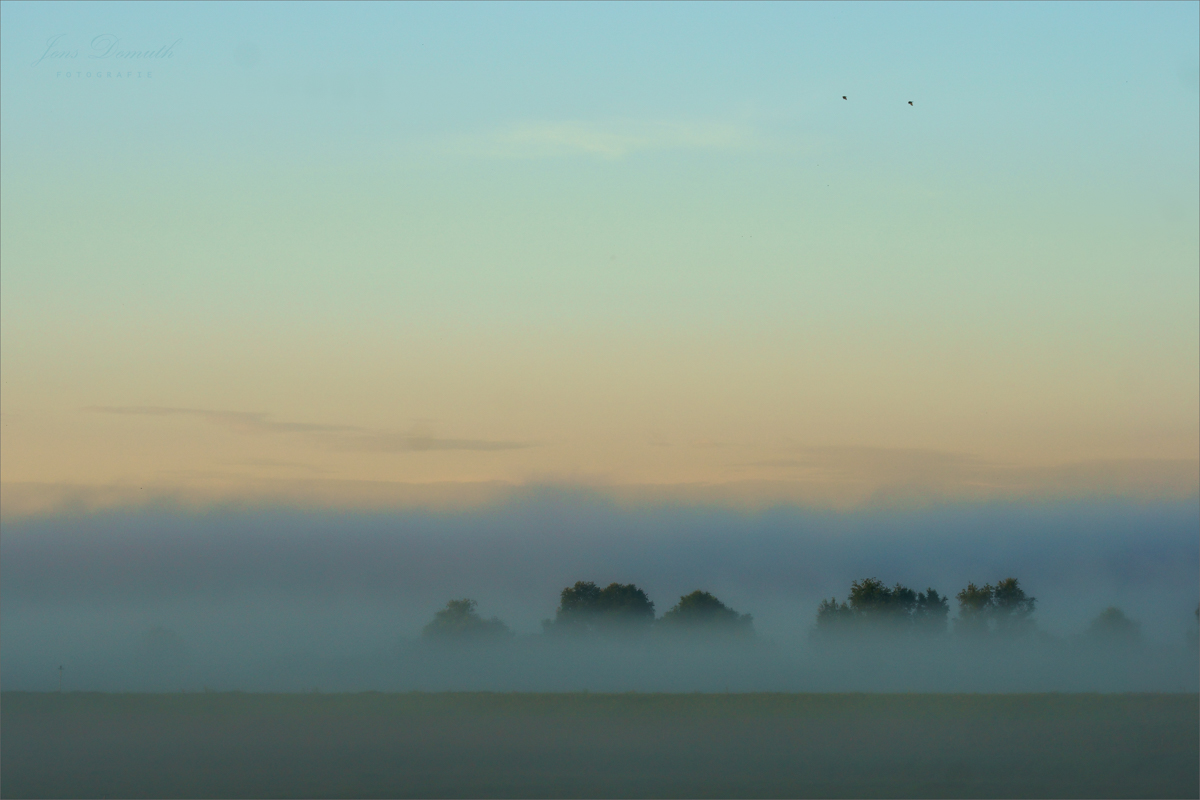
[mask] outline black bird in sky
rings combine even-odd
[[[912,101],[908,101],[908,104],[911,106],[913,106],[913,102]]]
[[[846,96],[842,96],[842,99],[845,100],[848,98]]]

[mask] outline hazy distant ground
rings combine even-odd
[[[1195,501],[1148,504],[1115,501],[1048,504],[966,504],[914,510],[829,512],[782,507],[752,514],[706,507],[624,506],[577,492],[532,489],[506,505],[470,512],[349,513],[253,510],[111,512],[2,522],[0,537],[0,639],[5,643],[0,678],[4,688],[41,691],[57,689],[61,664],[66,690],[111,691],[244,690],[249,691],[362,690],[671,691],[1198,691],[1195,611],[1200,593],[1200,505]],[[856,658],[849,668],[811,648],[808,636],[822,598],[845,599],[852,581],[869,577],[953,596],[962,587],[1015,576],[1037,601],[1036,627],[1058,642],[973,658],[952,643]],[[638,584],[663,614],[686,592],[709,590],[740,613],[751,613],[760,638],[778,644],[777,651],[752,658],[707,655],[684,668],[674,659],[646,653],[586,653],[564,657],[537,644],[542,620],[554,617],[561,590],[579,580]],[[451,598],[474,598],[483,617],[497,616],[519,633],[515,648],[464,659],[432,659],[412,642]],[[1142,626],[1142,648],[1098,657],[1072,644],[1107,606],[1117,606]]]
[[[1200,700],[1196,694],[1101,695],[641,694],[360,693],[291,695],[226,693],[173,694],[5,693],[3,699],[3,797],[871,797],[1195,797],[1200,796]]]
[[[317,657],[310,653],[245,655],[242,662],[180,648],[130,650],[120,661],[67,661],[62,678],[66,691],[140,692],[221,691],[273,692],[452,691],[539,692],[928,692],[983,693],[1006,692],[1200,692],[1200,651],[1194,639],[1173,644],[1092,642],[1083,637],[1061,640],[1036,636],[975,640],[948,634],[939,636],[865,636],[787,647],[762,639],[746,641],[704,637],[622,636],[563,637],[523,636],[496,642],[432,642],[412,640],[367,654],[333,651]],[[52,691],[58,679],[56,664],[42,661],[40,673],[33,673],[29,655],[6,641],[5,688]]]

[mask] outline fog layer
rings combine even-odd
[[[4,524],[0,539],[1,681],[9,689],[92,689],[194,690],[203,688],[297,690],[393,689],[600,690],[886,690],[890,691],[1197,690],[1195,609],[1200,588],[1200,510],[1195,502],[959,505],[912,511],[821,512],[791,508],[749,513],[694,506],[621,506],[587,493],[540,488],[511,504],[465,513],[318,513],[257,509],[195,513],[169,509],[21,520]],[[949,633],[933,638],[870,636],[825,642],[811,637],[818,604],[825,598],[845,599],[852,581],[870,577],[952,597],[970,582],[982,585],[1012,576],[1037,600],[1034,632],[1024,638],[977,641]],[[692,591],[709,591],[736,612],[752,616],[755,635],[750,641],[605,635],[558,640],[542,635],[542,621],[554,617],[561,590],[579,581],[633,584],[645,591],[660,616]],[[485,617],[501,619],[516,635],[487,645],[421,641],[420,631],[449,600],[470,597]],[[1084,637],[1090,620],[1114,605],[1140,625],[1142,641],[1118,646]]]

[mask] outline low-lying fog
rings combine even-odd
[[[0,680],[7,689],[125,690],[310,690],[871,691],[1198,691],[1197,601],[1200,594],[1200,509],[1195,501],[1164,503],[978,504],[913,511],[821,512],[782,508],[759,513],[679,506],[623,507],[585,493],[545,489],[503,507],[465,512],[322,513],[260,510],[120,512],[5,522],[0,540]],[[696,589],[710,593],[739,614],[752,614],[754,636],[672,634],[657,622],[630,634],[615,630],[567,635],[543,634],[543,620],[555,618],[562,589],[579,582],[635,584],[653,601],[658,618]],[[871,577],[950,598],[945,632],[850,632],[837,636],[812,636],[821,600],[846,601],[853,581]],[[958,591],[1012,577],[1036,600],[1032,628],[1019,635],[964,635],[956,623]],[[451,599],[472,598],[482,619],[499,618],[512,634],[468,641],[422,638],[422,630]],[[1092,621],[1113,606],[1134,623],[1125,636],[1098,635]]]

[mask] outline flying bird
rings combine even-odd
[[[842,99],[845,100],[848,98],[846,96],[842,96]]]
[[[911,106],[913,106],[913,102],[912,101],[908,101],[908,104]]]

